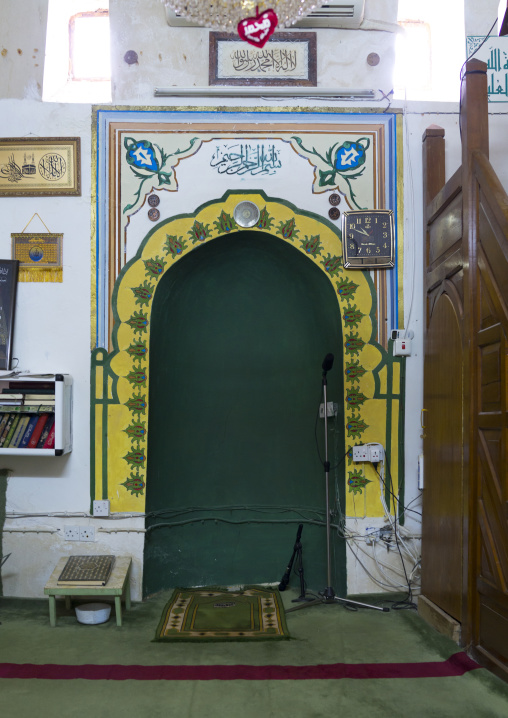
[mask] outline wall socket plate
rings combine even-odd
[[[353,462],[369,462],[369,449],[367,445],[362,445],[360,446],[353,446]]]
[[[93,516],[109,517],[110,513],[110,500],[93,500]]]
[[[378,463],[384,460],[384,449],[382,445],[378,443],[372,443],[358,446],[353,446],[353,462],[367,462]]]
[[[332,417],[337,415],[338,411],[338,404],[334,402],[327,402],[327,418]],[[320,418],[324,419],[324,403],[320,403],[319,414]]]
[[[408,338],[399,338],[395,339],[393,347],[393,352],[395,356],[411,356],[412,352],[412,340]]]
[[[80,526],[79,529],[79,541],[95,541],[95,528],[91,526]]]
[[[66,541],[80,541],[80,527],[76,526],[64,526],[64,537]]]

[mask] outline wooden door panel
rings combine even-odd
[[[477,650],[486,658],[493,669],[502,676],[506,678],[506,648],[508,644],[508,614],[506,610],[506,606],[501,605],[489,598],[485,597],[481,604],[479,614],[479,629],[482,641]]]
[[[477,497],[477,533],[479,561],[476,571],[476,584],[478,607],[478,620],[475,639],[476,648],[499,674],[507,678],[508,648],[508,506],[507,446],[508,436],[508,384],[507,380],[508,326],[507,296],[508,276],[508,244],[500,232],[496,216],[485,206],[480,206],[480,235],[478,247],[478,290],[476,300],[477,327],[476,348],[478,361],[477,384],[478,413],[477,418],[477,445],[478,453],[476,493]]]
[[[447,207],[445,212],[438,216],[429,228],[429,268],[434,268],[435,265],[440,264],[461,245],[462,233],[462,196],[460,192],[455,198]]]
[[[497,513],[496,501],[488,483],[484,481],[483,493],[479,509],[479,522],[482,551],[488,559],[489,575],[481,575],[485,580],[500,591],[506,592],[507,588],[506,580],[508,564],[508,555],[504,544],[500,538],[503,519]]]
[[[461,309],[457,295],[442,293],[435,300],[427,332],[424,387],[425,425],[424,455],[426,480],[423,496],[422,559],[422,591],[425,596],[458,621],[462,620],[462,446],[463,437],[462,416],[462,341],[459,317]]]

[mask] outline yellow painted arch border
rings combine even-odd
[[[343,269],[340,232],[332,223],[320,216],[298,209],[286,201],[267,197],[262,191],[228,191],[222,198],[204,204],[194,213],[172,217],[156,225],[144,239],[135,257],[126,264],[117,280],[113,297],[113,350],[96,349],[92,354],[91,406],[92,410],[91,498],[110,499],[112,512],[144,512],[148,457],[147,453],[150,323],[153,300],[159,280],[179,259],[203,244],[232,231],[242,231],[233,222],[234,209],[240,201],[252,201],[261,211],[260,222],[249,230],[273,235],[287,242],[302,252],[326,274],[336,293],[342,328],[343,342],[345,439],[347,448],[356,443],[379,442],[397,452],[400,429],[395,421],[392,428],[386,420],[391,397],[380,390],[379,371],[390,362],[387,353],[376,341],[376,293],[369,272]],[[347,458],[345,479],[349,484],[347,513],[352,513],[354,494],[365,492],[364,498],[368,495],[367,515],[382,515],[378,492],[366,492],[366,485],[373,482]],[[400,467],[392,467],[392,478],[396,480]]]

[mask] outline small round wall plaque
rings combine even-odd
[[[130,65],[139,63],[138,62],[138,55],[135,51],[131,50],[128,50],[124,55],[124,60],[126,63]]]
[[[255,226],[258,221],[260,216],[260,212],[257,206],[253,202],[247,201],[242,201],[234,208],[234,218],[237,224],[246,228]]]
[[[341,200],[340,194],[334,193],[330,195],[329,194],[328,200],[329,198],[329,202],[332,206],[336,206],[340,204]]]
[[[340,216],[340,210],[336,207],[331,207],[328,213],[331,220],[337,220]]]
[[[155,208],[151,208],[148,212],[148,216],[151,221],[156,221],[160,218],[160,214],[159,210]]]
[[[148,198],[148,204],[152,207],[156,207],[158,206],[160,202],[160,198],[156,195],[155,194],[151,194]]]

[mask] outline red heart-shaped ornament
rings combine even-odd
[[[278,18],[276,14],[272,9],[268,9],[260,14],[257,12],[255,17],[250,17],[240,21],[237,27],[238,33],[241,39],[257,47],[263,47],[275,31],[278,24]]]

